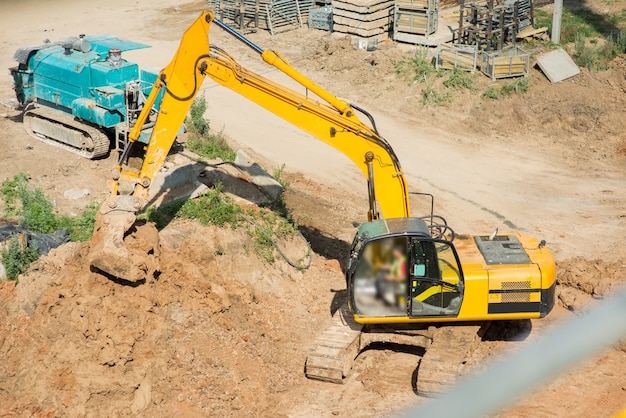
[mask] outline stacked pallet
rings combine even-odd
[[[366,40],[376,41],[388,39],[393,16],[394,0],[333,0],[332,4],[333,8],[333,31],[357,36]]]

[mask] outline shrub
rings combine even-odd
[[[231,162],[235,160],[236,154],[225,141],[222,134],[220,134],[206,137],[192,136],[188,139],[187,144],[188,149],[197,154],[203,157],[210,159],[220,158],[221,160]]]
[[[428,47],[418,47],[414,52],[406,55],[395,65],[396,73],[399,75],[403,75],[410,81],[425,82],[430,74],[440,74],[434,67],[432,63],[428,58]]]
[[[187,117],[185,123],[190,136],[187,142],[187,148],[193,152],[203,157],[210,159],[220,158],[224,161],[234,161],[236,154],[226,142],[221,131],[216,135],[210,135],[209,122],[203,116],[206,109],[206,99],[202,96],[196,98],[190,109],[189,115]]]
[[[35,244],[22,248],[19,238],[15,237],[10,241],[9,245],[2,249],[1,253],[2,262],[6,270],[7,277],[11,280],[17,280],[20,274],[24,272],[32,262],[38,258],[38,252]]]
[[[203,117],[207,107],[206,102],[205,96],[197,96],[190,108],[189,114],[185,120],[185,124],[188,132],[200,135],[201,136],[208,134],[209,130],[209,122]]]
[[[18,216],[20,224],[30,231],[47,234],[64,228],[68,230],[71,241],[85,241],[90,239],[95,225],[95,217],[99,205],[94,201],[86,207],[77,217],[61,216],[57,214],[52,202],[39,188],[28,185],[28,175],[21,173],[10,180],[4,181],[0,187],[0,193],[5,204],[5,212],[11,216]]]
[[[444,86],[450,88],[462,90],[463,89],[473,91],[475,90],[474,81],[472,75],[458,67],[455,67],[451,72],[450,70],[448,79],[443,82]]]
[[[3,199],[7,208],[7,214],[21,217],[21,223],[28,229],[34,232],[45,233],[51,233],[58,229],[59,223],[54,211],[54,206],[50,199],[39,188],[31,187],[28,183],[28,177],[25,173],[20,173],[11,180],[7,180],[3,182],[0,190]],[[20,206],[17,205],[19,200]]]

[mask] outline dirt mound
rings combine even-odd
[[[558,299],[562,306],[569,310],[579,313],[588,308],[598,301],[608,296],[626,283],[626,259],[619,260],[611,263],[600,260],[589,260],[582,257],[577,257],[557,263]]]
[[[339,416],[342,404],[334,400],[334,385],[306,380],[300,371],[315,329],[321,329],[335,301],[324,296],[329,287],[340,285],[342,278],[338,266],[317,256],[309,273],[299,272],[280,261],[268,266],[250,251],[250,239],[244,231],[221,230],[178,220],[161,231],[162,273],[155,280],[133,286],[117,283],[89,270],[87,259],[89,244],[70,243],[57,248],[34,264],[17,286],[12,282],[0,284],[0,355],[3,359],[0,386],[11,390],[0,391],[4,414],[19,416],[86,415],[92,410],[105,415],[273,416],[292,415],[314,410],[320,402],[329,402]],[[382,349],[361,353],[342,397],[358,399],[369,393],[379,412],[388,411],[392,386],[397,396],[412,387],[410,364],[414,368],[419,358],[416,353]],[[623,283],[624,261],[614,263],[590,262],[581,257],[559,263],[558,293],[561,306],[579,312]],[[532,328],[529,323],[495,327],[479,353],[478,364],[527,338]],[[298,295],[300,286],[306,283],[313,297],[308,302]],[[305,386],[304,406],[295,407],[288,400],[301,395]],[[396,370],[393,379],[388,377],[389,370]],[[603,362],[610,368],[616,359]],[[611,379],[606,379],[607,388],[612,388]]]
[[[247,241],[245,232],[233,233],[181,223],[170,227],[163,234],[162,271],[158,279],[136,286],[121,285],[88,270],[88,244],[67,244],[38,261],[16,287],[11,283],[2,283],[2,336],[12,335],[0,341],[0,355],[3,359],[2,386],[12,391],[0,391],[4,414],[83,415],[91,410],[106,415],[139,413],[154,416],[172,416],[180,413],[205,416],[262,415],[271,404],[271,395],[291,387],[298,359],[281,353],[285,335],[280,330],[280,313],[272,311],[282,303],[272,302],[270,295],[278,290],[285,279],[280,271],[285,266],[261,266],[255,255],[240,251]],[[235,257],[239,265],[232,270],[219,267],[221,263],[230,264]],[[260,293],[256,288],[269,287],[272,279],[273,290]]]

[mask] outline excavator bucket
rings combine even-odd
[[[91,241],[89,259],[91,268],[110,276],[115,279],[131,283],[139,283],[148,281],[155,278],[159,272],[159,264],[160,248],[158,231],[153,223],[137,222],[134,212],[121,209],[111,210],[109,200],[102,205],[96,216],[94,233]]]

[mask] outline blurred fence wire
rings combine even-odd
[[[502,408],[510,405],[540,384],[545,382],[570,367],[615,343],[626,336],[626,285],[615,293],[580,316],[563,324],[527,347],[498,361],[482,373],[464,379],[448,392],[438,398],[427,401],[401,415],[402,418],[416,417],[441,418],[457,417],[462,418],[481,418],[496,413]],[[626,416],[626,404],[618,416]]]

